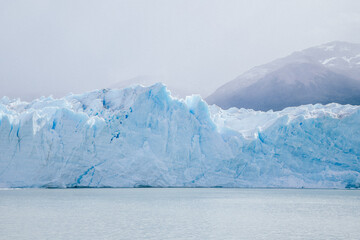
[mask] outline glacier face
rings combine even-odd
[[[78,95],[70,95],[61,99],[45,98],[38,99],[30,103],[4,98],[0,99],[0,187],[135,187],[142,186],[169,187],[334,187],[359,186],[360,180],[360,107],[356,106],[335,104],[323,105],[308,105],[285,109],[278,112],[265,112],[234,108],[223,110],[214,105],[209,106],[198,96],[192,96],[182,100],[174,99],[161,83],[146,88],[138,86],[121,90],[101,90]]]

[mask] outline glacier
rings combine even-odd
[[[159,83],[149,87],[135,86],[123,89],[103,89],[81,94],[71,94],[63,98],[42,97],[31,102],[24,102],[3,97],[0,101],[0,187],[36,187],[59,188],[84,187],[264,187],[331,188],[360,187],[360,106],[333,104],[324,105],[318,104],[287,108],[281,111],[260,111],[232,108],[224,110],[214,105],[210,106],[198,96],[194,95],[181,99],[174,98],[163,84]]]

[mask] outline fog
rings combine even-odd
[[[333,1],[329,0],[309,1],[238,1],[185,0],[101,1],[80,0],[76,1],[28,1],[0,0],[0,97],[5,96],[27,100],[44,95],[62,96],[72,92],[77,93],[116,85],[119,82],[144,76],[155,78],[174,88],[178,88],[187,94],[198,93],[205,97],[221,85],[233,79],[248,69],[305,48],[336,40],[360,43],[360,1]]]

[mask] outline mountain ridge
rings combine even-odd
[[[231,81],[221,86],[205,100],[210,104],[216,104],[223,108],[236,107],[252,108],[256,110],[261,110],[266,111],[271,109],[276,110],[280,110],[286,107],[320,103],[325,104],[333,102],[337,102],[343,104],[360,104],[359,92],[360,86],[360,44],[355,44],[337,41],[332,42],[293,53],[283,58],[277,59],[267,64],[261,65],[253,68]],[[322,85],[316,93],[310,87],[301,89],[301,92],[296,92],[296,88],[292,88],[286,84],[290,81],[295,73],[297,76],[297,82],[301,83],[317,80],[317,85]],[[331,95],[330,92],[334,93],[336,89],[331,90],[326,87],[326,76],[332,75],[330,83],[338,87],[344,82],[348,92],[342,89],[342,95],[337,94]],[[307,95],[307,92],[312,92],[314,97],[312,100],[309,96],[303,99],[299,98],[301,94]],[[253,89],[259,87],[263,90],[258,94]],[[293,94],[297,95],[297,98],[292,98],[285,90]],[[267,85],[268,90],[264,89],[260,83]],[[303,68],[304,64],[311,65],[313,67]],[[335,76],[337,77],[338,83],[334,84]],[[273,91],[274,89],[284,89],[284,91]],[[289,95],[288,98],[280,97],[285,94]],[[283,102],[282,106],[278,105],[279,100]],[[273,79],[272,83],[269,79]],[[271,101],[275,101],[273,105]],[[286,66],[293,66],[290,68]]]

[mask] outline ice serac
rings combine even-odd
[[[173,99],[163,84],[157,84],[150,87],[133,87],[120,90],[105,89],[78,95],[70,95],[62,99],[42,98],[29,103],[5,98],[0,99],[0,187],[139,187],[143,186],[164,187],[318,187],[358,187],[360,182],[360,107],[356,106],[335,104],[323,105],[307,105],[276,112],[265,112],[232,108],[224,111],[214,105],[209,107],[199,96],[191,96],[183,100]]]

